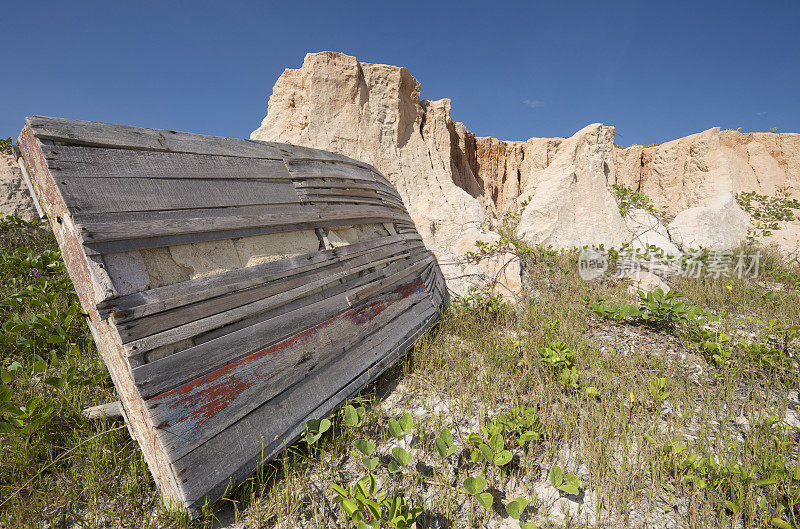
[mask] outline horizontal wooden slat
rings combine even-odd
[[[267,302],[268,305],[285,303],[323,286],[340,280],[374,266],[409,256],[409,252],[418,251],[405,242],[399,242],[353,258],[341,261],[337,260],[309,270],[274,279],[270,278],[262,284],[241,290],[232,291],[221,296],[216,296],[141,318],[117,324],[123,343],[132,342],[171,329],[207,318],[246,305],[255,310],[254,304],[281,294],[285,297]]]
[[[221,274],[194,279],[141,292],[134,293],[104,302],[97,307],[105,313],[113,312],[118,323],[179,307],[238,290],[246,289],[264,283],[265,279],[276,280],[306,271],[338,261],[359,256],[385,246],[401,242],[412,242],[414,247],[420,244],[420,236],[415,235],[396,235],[360,242],[334,249],[306,254],[235,270]]]
[[[202,504],[205,494],[218,495],[229,479],[238,480],[251,473],[259,460],[272,458],[276,452],[289,444],[305,429],[305,420],[313,416],[321,417],[327,414],[344,399],[375,378],[403,352],[421,332],[428,329],[435,318],[435,311],[428,300],[424,300],[372,334],[345,355],[334,358],[332,362],[315,370],[300,384],[296,384],[255,410],[176,462],[175,468],[182,481],[186,498],[193,505]]]
[[[260,289],[250,289],[237,299],[229,300],[231,296],[227,296],[210,300],[197,312],[186,310],[179,320],[174,319],[172,313],[164,313],[159,320],[161,327],[168,326],[168,328],[154,334],[145,334],[148,330],[143,331],[141,327],[135,327],[130,331],[121,332],[126,349],[130,352],[140,354],[158,347],[174,343],[223,326],[261,312],[281,306],[321,288],[380,264],[384,264],[409,256],[401,253],[375,262],[370,262],[334,273],[326,270],[311,277],[292,278],[291,284],[272,283],[267,287]],[[194,305],[185,308],[190,310]]]
[[[86,178],[58,179],[58,185],[67,204],[74,210],[83,214],[115,212],[146,212],[160,210],[178,210],[204,208],[220,208],[228,206],[299,204],[300,200],[291,181],[263,180],[178,179],[113,178]]]
[[[76,223],[80,225],[87,244],[94,245],[110,241],[138,239],[213,232],[261,227],[292,227],[296,229],[332,222],[336,225],[344,225],[348,222],[364,221],[375,222],[390,222],[394,220],[408,220],[408,215],[395,209],[383,206],[317,205],[298,205],[269,208],[258,214],[248,211],[240,213],[238,208],[229,211],[223,208],[209,210],[195,216],[163,214],[131,216],[124,222],[117,220],[90,220],[85,217],[76,216]],[[387,219],[381,221],[374,219]]]
[[[287,312],[280,311],[277,315],[268,314],[268,318],[252,322],[248,325],[209,341],[201,343],[158,360],[135,368],[133,372],[135,382],[141,394],[147,398],[170,389],[205,374],[252,352],[263,346],[270,344],[315,325],[349,309],[346,297],[365,285],[374,285],[390,275],[399,273],[406,265],[395,264],[356,279],[348,288],[300,308]]]
[[[324,162],[317,160],[300,160],[298,161],[287,161],[286,165],[293,178],[330,178],[343,179],[364,180],[373,182],[377,182],[376,178],[370,170],[354,165],[329,162]]]
[[[355,305],[374,295],[378,292],[402,281],[407,277],[414,274],[418,274],[434,260],[433,255],[429,253],[426,257],[409,266],[400,273],[391,276],[372,285],[366,286],[360,289],[355,293],[349,296],[347,300],[350,305]]]
[[[67,146],[52,146],[43,148],[50,169],[57,178],[146,178],[163,179],[186,178],[221,179],[278,179],[289,180],[291,177],[282,159],[244,158],[230,156],[140,151],[106,148]]]
[[[147,404],[151,411],[151,418],[165,444],[171,460],[178,459],[251,411],[307,376],[327,359],[347,350],[380,327],[387,324],[415,304],[427,298],[420,281],[415,286],[411,285],[383,299],[373,302],[361,309],[350,309],[285,340],[260,350],[191,382],[149,400]]]
[[[305,189],[348,189],[373,190],[383,196],[391,196],[401,201],[399,194],[391,187],[378,182],[368,182],[364,181],[354,182],[347,182],[329,179],[322,180],[316,179],[310,179],[295,181],[295,186],[298,190]]]
[[[368,166],[345,156],[320,150],[273,142],[202,135],[168,130],[144,128],[123,125],[38,116],[32,116],[26,120],[34,135],[40,140],[46,139],[70,144],[125,149],[232,156],[249,158],[292,159],[313,159],[335,161]]]

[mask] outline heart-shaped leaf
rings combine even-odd
[[[375,444],[367,440],[361,439],[357,439],[354,443],[355,448],[365,456],[370,457],[374,452],[376,447]]]
[[[331,422],[330,420],[326,418],[327,419],[322,419],[319,423],[319,430],[318,430],[320,434],[324,433],[329,430],[331,426]]]
[[[453,437],[449,429],[443,427],[440,431],[439,436],[444,442],[447,446],[449,446],[453,444]]]
[[[497,434],[492,435],[488,443],[494,452],[500,452],[503,448],[504,444],[502,436],[498,432]]]
[[[487,483],[483,477],[479,476],[473,477],[468,477],[463,483],[465,490],[470,494],[475,495],[480,493],[484,491],[486,487]]]
[[[563,473],[560,467],[555,464],[551,469],[549,477],[552,485],[557,488],[562,484],[563,480]]]
[[[351,405],[347,405],[344,409],[344,421],[346,426],[351,427],[355,427],[359,425],[359,417],[357,412],[355,408]]]
[[[410,413],[406,412],[403,416],[401,416],[398,422],[402,430],[403,435],[407,435],[411,433],[413,425],[413,421],[412,417]]]
[[[507,450],[503,450],[495,456],[494,461],[495,466],[502,466],[510,462],[513,456],[512,456],[511,452]]]
[[[392,450],[392,455],[397,462],[400,466],[404,466],[411,461],[412,457],[407,451],[400,447],[394,447]]]
[[[506,504],[506,512],[514,519],[518,520],[525,509],[528,503],[526,499],[522,497],[519,497]]]
[[[399,439],[404,436],[402,428],[398,421],[392,418],[393,419],[389,419],[388,424],[389,432],[394,438]]]
[[[475,496],[479,504],[486,508],[490,508],[493,503],[493,496],[489,492],[485,492]]]
[[[445,441],[440,438],[436,438],[435,443],[437,450],[439,454],[442,459],[446,458],[448,455],[448,447]]]
[[[387,469],[391,474],[397,473],[401,470],[397,462],[393,459],[388,463],[387,468]]]
[[[480,452],[484,458],[487,462],[491,462],[493,460],[493,456],[491,448],[487,445],[486,444],[482,444],[478,447]]]
[[[362,463],[365,468],[370,471],[374,470],[377,466],[379,462],[379,460],[376,456],[371,458],[362,458]]]

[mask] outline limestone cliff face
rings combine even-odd
[[[420,83],[403,67],[361,63],[356,58],[331,51],[307,55],[301,68],[286,70],[274,87],[265,120],[250,138],[290,142],[335,151],[373,164],[397,186],[427,243],[445,264],[443,270],[457,291],[479,282],[482,275],[508,263],[465,265],[456,262],[478,239],[491,242],[498,234],[479,230],[527,200],[517,234],[530,242],[565,247],[602,243],[618,246],[627,241],[637,247],[650,243],[674,252],[700,246],[716,249],[730,248],[746,237],[751,218],[735,202],[735,192],[753,190],[770,196],[787,184],[800,191],[800,135],[722,131],[717,128],[652,147],[615,148],[613,127],[593,123],[569,138],[532,138],[526,141],[507,141],[477,136],[450,118],[450,100],[429,101],[420,99]],[[658,219],[640,209],[622,218],[610,186],[618,183],[649,195],[666,214]],[[797,250],[800,227],[795,220],[769,238],[786,251]],[[516,268],[502,279],[512,290],[518,285]]]

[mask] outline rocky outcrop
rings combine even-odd
[[[250,138],[291,143],[334,151],[373,165],[390,179],[400,194],[428,248],[436,254],[451,289],[463,295],[470,286],[484,284],[487,276],[493,276],[504,291],[518,291],[520,287],[520,265],[513,260],[498,258],[475,264],[464,262],[463,254],[474,249],[476,240],[492,242],[500,237],[495,233],[481,228],[489,224],[489,205],[484,199],[487,182],[475,176],[477,140],[461,124],[451,121],[449,100],[429,101],[420,99],[421,84],[404,68],[384,65],[360,63],[356,58],[338,53],[324,52],[307,55],[302,68],[295,70],[287,69],[277,82],[269,101],[269,111],[260,128],[251,134]]]
[[[0,153],[0,214],[11,215],[16,215],[28,221],[38,219],[38,215],[26,185],[25,184],[20,170],[12,155],[4,153]]]
[[[371,163],[387,176],[399,190],[428,246],[438,255],[450,287],[460,294],[501,270],[500,282],[513,292],[520,287],[518,266],[507,260],[465,264],[461,258],[479,240],[491,242],[500,236],[489,229],[506,213],[522,208],[517,235],[529,242],[563,248],[603,243],[607,246],[655,244],[670,253],[701,246],[713,249],[730,249],[747,236],[751,220],[734,199],[737,192],[752,191],[771,196],[783,185],[800,189],[800,135],[722,131],[716,128],[657,146],[618,148],[614,145],[614,128],[593,123],[569,138],[532,138],[526,141],[506,141],[472,135],[463,124],[450,119],[450,100],[428,101],[420,98],[421,84],[403,67],[361,63],[354,57],[331,51],[307,55],[301,68],[285,70],[273,89],[266,118],[250,138],[286,142],[335,151]],[[612,187],[615,183],[651,196],[659,216],[642,209],[621,213]],[[787,251],[797,250],[800,228],[796,221],[787,223],[769,240]]]

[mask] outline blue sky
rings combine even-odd
[[[343,51],[365,61],[406,66],[422,84],[424,99],[452,98],[452,116],[477,134],[512,139],[570,135],[592,121],[615,125],[618,144],[661,142],[716,126],[754,130],[800,131],[800,1],[735,2],[433,2],[169,2],[95,2],[6,2],[2,9],[3,29],[0,40],[6,61],[0,93],[0,137],[17,136],[26,115],[50,115],[246,138],[263,118],[272,86],[284,68],[298,68],[307,52],[326,50]]]

